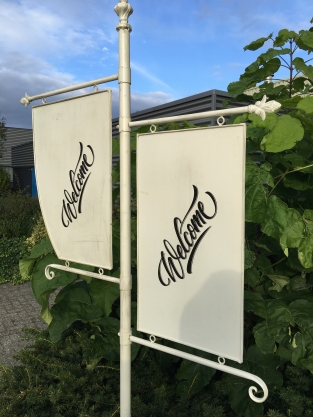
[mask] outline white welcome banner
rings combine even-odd
[[[33,125],[36,178],[41,209],[47,230],[53,246],[59,259],[111,269],[112,264],[112,139],[111,90],[106,90],[70,99],[44,104],[33,108]]]
[[[145,134],[138,135],[137,144],[138,247],[138,330],[240,362],[243,354],[243,299],[244,277],[244,204],[245,124]]]

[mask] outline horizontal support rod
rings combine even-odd
[[[257,383],[261,387],[263,391],[263,397],[257,397],[253,394],[259,391],[254,385],[249,388],[249,395],[252,400],[258,403],[264,402],[268,396],[268,389],[265,383],[262,379],[257,376],[242,370],[235,368],[230,367],[225,365],[221,363],[217,363],[197,356],[162,345],[146,340],[134,336],[130,336],[131,341],[166,353],[177,356],[181,358],[189,360],[200,364],[218,370],[253,381]]]
[[[25,105],[26,108],[32,101],[64,93],[77,90],[84,88],[101,84],[106,83],[112,81],[118,80],[118,74],[114,74],[116,75],[113,75],[98,79],[79,84],[48,92],[33,96],[28,96],[26,92],[24,97],[20,100],[21,104]]]
[[[264,96],[262,100],[255,103],[256,104],[241,107],[224,109],[225,110],[218,110],[189,114],[166,117],[160,118],[150,119],[138,121],[134,121],[129,123],[129,127],[134,127],[164,123],[173,122],[204,119],[210,117],[215,117],[239,114],[247,113],[254,113],[260,116],[264,121],[266,116],[266,112],[270,113],[278,110],[281,106],[281,104],[275,101],[266,102],[266,96]]]
[[[76,273],[77,274],[87,276],[98,279],[102,280],[116,283],[120,284],[120,279],[118,278],[113,277],[104,275],[100,273],[95,273],[79,269],[61,265],[57,264],[51,264],[46,266],[45,271],[45,275],[47,279],[51,280],[55,277],[55,273],[49,269],[52,268],[65,271],[66,272]],[[99,270],[103,270],[100,267]]]

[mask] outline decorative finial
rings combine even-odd
[[[25,107],[29,106],[27,105],[30,104],[29,98],[30,98],[26,92],[25,95],[20,101],[20,103],[24,105]]]
[[[261,120],[265,120],[266,116],[266,113],[272,113],[279,109],[282,105],[276,101],[272,100],[273,101],[266,102],[267,98],[265,94],[261,101],[257,101],[254,105],[249,105],[249,113],[254,113],[258,115],[263,119]]]
[[[133,10],[130,4],[128,4],[127,0],[121,0],[114,8],[114,9],[116,13],[119,17],[121,22],[117,25],[116,30],[118,31],[121,29],[125,29],[129,30],[130,33],[132,29],[131,26],[128,22],[128,18],[133,12]]]

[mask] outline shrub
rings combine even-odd
[[[28,250],[23,238],[18,238],[14,237],[12,238],[2,237],[0,240],[0,283],[10,282],[13,284],[24,283],[26,279],[22,278],[19,271],[19,260],[23,258],[28,255]]]
[[[110,417],[119,415],[119,364],[102,359],[93,370],[88,367],[92,354],[91,329],[77,321],[58,342],[53,343],[49,340],[48,331],[40,331],[33,329],[24,330],[28,340],[32,341],[31,345],[20,351],[16,358],[20,361],[20,365],[9,368],[0,364],[0,417],[51,417],[96,417]],[[132,415],[139,417],[243,417],[241,413],[236,414],[230,407],[227,397],[229,386],[220,373],[216,374],[211,384],[193,396],[187,391],[181,396],[176,395],[179,382],[175,377],[172,367],[168,367],[168,355],[143,347],[132,365]],[[313,387],[313,375],[290,364],[281,369],[284,376],[284,386],[279,390],[273,391],[265,404],[266,410],[257,417],[311,417],[313,413],[313,400],[311,394]],[[176,369],[180,366],[177,362]]]
[[[33,247],[39,243],[44,238],[48,235],[44,222],[42,215],[40,214],[35,225],[31,234],[30,237],[27,238],[25,242],[27,246],[29,253]]]
[[[4,168],[0,167],[0,192],[2,192],[8,190],[10,186],[10,177],[8,173],[6,172]]]
[[[34,225],[37,220],[40,210],[38,200],[20,191],[16,193],[12,192],[7,192],[0,196],[0,210],[1,214],[0,221],[0,237],[13,238],[28,237],[31,233]]]

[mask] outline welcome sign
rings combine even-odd
[[[111,90],[106,90],[74,98],[41,105],[33,108],[33,126],[36,178],[41,209],[47,230],[53,246],[59,259],[111,269],[112,265],[112,140]]]
[[[137,135],[138,260],[138,330],[240,362],[243,354],[243,295],[244,273],[244,180],[245,158],[245,124],[145,134]]]

